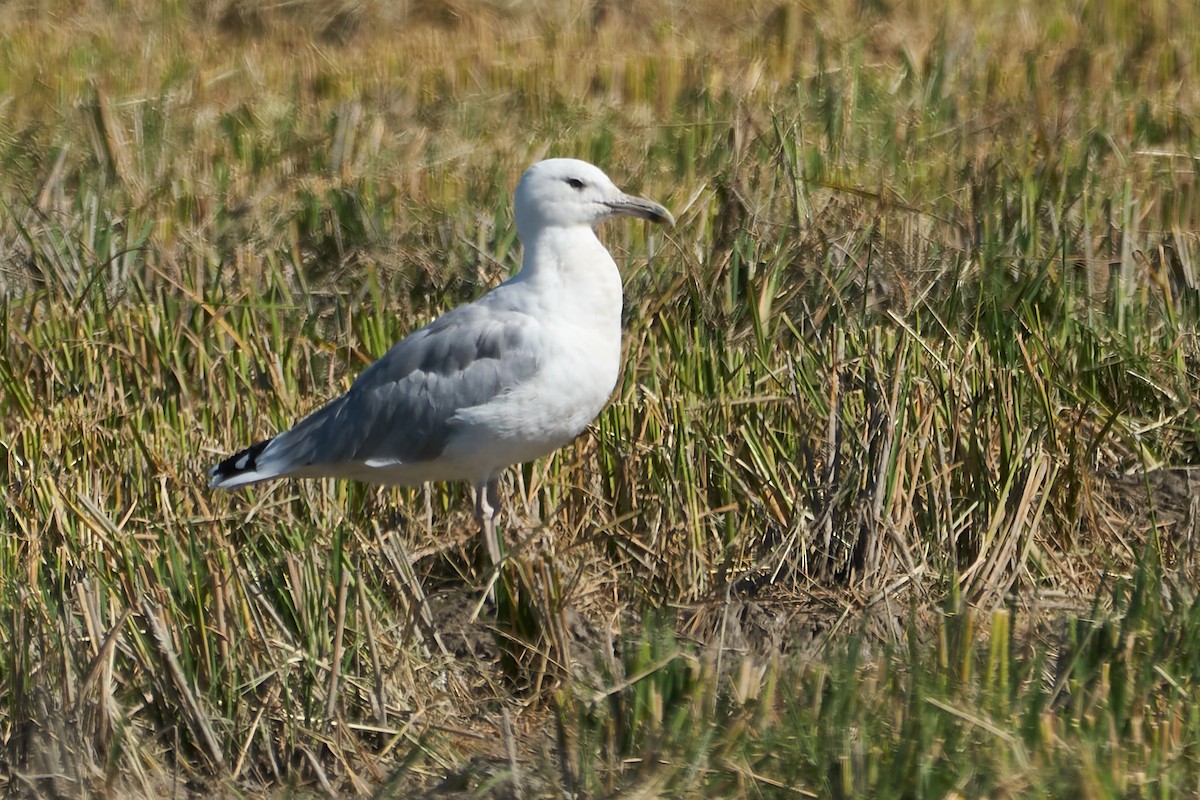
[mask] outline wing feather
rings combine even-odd
[[[539,368],[541,324],[530,315],[517,311],[474,304],[457,308],[403,339],[362,373],[347,392],[274,439],[257,457],[257,470],[278,475],[347,463],[361,463],[372,467],[434,460],[442,453],[455,428],[454,416],[459,410],[482,405],[530,378]]]

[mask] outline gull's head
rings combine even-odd
[[[516,189],[514,203],[515,220],[519,234],[523,240],[545,227],[562,227],[593,226],[607,219],[619,216],[635,216],[655,222],[673,224],[674,218],[663,206],[649,200],[625,194],[598,168],[586,162],[574,159],[556,158],[538,162],[526,171]]]

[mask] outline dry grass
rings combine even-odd
[[[1171,2],[849,4],[831,11],[791,3],[549,2],[75,4],[46,1],[0,7],[0,471],[0,724],[6,789],[24,795],[342,794],[779,796],[1124,796],[1189,790],[1197,778],[1195,529],[1189,466],[1200,457],[1197,158],[1200,14]],[[626,369],[611,406],[576,444],[507,478],[509,560],[494,608],[480,609],[469,505],[460,486],[386,492],[330,482],[291,483],[218,498],[203,489],[203,470],[231,447],[277,430],[339,390],[404,332],[498,281],[519,262],[509,198],[519,171],[544,154],[585,157],[677,213],[673,232],[610,225],[603,233],[627,277]]]

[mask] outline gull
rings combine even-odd
[[[287,430],[227,457],[210,470],[210,487],[227,489],[277,478],[342,478],[383,485],[413,485],[431,481],[469,481],[475,490],[474,515],[493,565],[502,559],[495,525],[500,508],[498,477],[507,466],[531,461],[555,451],[579,435],[608,402],[620,372],[622,283],[616,264],[595,233],[594,226],[613,217],[635,217],[673,225],[673,216],[660,204],[624,193],[598,168],[581,160],[557,158],[534,163],[520,179],[514,195],[515,224],[524,252],[519,272],[473,302],[458,306],[400,341],[360,374],[349,390]]]

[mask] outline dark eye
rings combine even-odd
[[[582,190],[585,185],[583,181],[579,179],[575,178],[567,178],[566,183],[572,188],[576,190]]]

